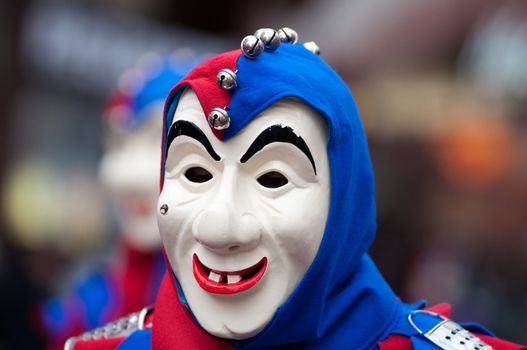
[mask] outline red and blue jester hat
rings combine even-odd
[[[315,259],[288,299],[280,306],[267,326],[250,339],[229,341],[234,348],[252,349],[273,348],[328,349],[376,349],[378,343],[394,333],[410,337],[415,349],[437,349],[433,343],[423,338],[408,319],[422,304],[411,306],[399,301],[367,254],[376,232],[376,215],[373,174],[366,139],[355,102],[348,88],[336,72],[319,57],[318,47],[313,43],[299,44],[289,27],[281,31],[284,42],[278,47],[272,47],[272,42],[262,42],[255,36],[248,36],[242,42],[242,50],[235,50],[212,57],[194,69],[170,92],[165,105],[163,150],[161,172],[162,187],[167,150],[167,139],[174,114],[183,91],[189,87],[193,89],[214,133],[219,140],[228,141],[262,112],[278,101],[288,98],[297,98],[325,118],[329,131],[327,154],[329,160],[331,193],[330,206],[323,238]],[[166,341],[155,339],[169,332],[155,329],[167,311],[158,309],[157,303],[153,333],[153,345],[155,349],[165,348]],[[422,329],[431,327],[442,321],[441,317],[419,312],[412,321]],[[172,280],[170,285],[178,299],[193,314],[174,274],[170,273]]]

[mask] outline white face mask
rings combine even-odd
[[[158,221],[163,243],[172,269],[180,283],[191,310],[202,327],[215,336],[232,339],[246,339],[259,333],[271,319],[279,306],[286,300],[311,264],[317,252],[324,232],[330,199],[329,168],[327,156],[327,126],[322,117],[303,103],[291,99],[278,102],[265,111],[231,139],[225,142],[219,141],[212,133],[200,104],[194,92],[188,88],[182,96],[175,112],[172,128],[178,129],[168,139],[169,145],[167,154],[164,186],[158,202]]]
[[[162,128],[160,115],[162,115],[163,102],[151,104],[143,113],[147,113],[145,124],[130,132],[123,132],[122,134],[110,135],[109,144],[101,161],[99,172],[100,179],[108,190],[118,215],[119,223],[124,239],[135,248],[144,251],[153,251],[160,248],[160,241],[156,218],[156,203],[159,192],[159,163],[160,156],[159,137]]]

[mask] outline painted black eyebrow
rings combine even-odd
[[[308,146],[302,138],[295,133],[291,127],[280,125],[274,125],[265,129],[251,144],[245,154],[241,157],[240,162],[243,163],[247,162],[253,155],[262,149],[267,145],[274,142],[283,142],[292,144],[301,150],[307,157],[312,164],[315,175],[317,174],[314,160]]]
[[[221,161],[221,158],[215,151],[206,136],[201,129],[191,122],[183,120],[177,120],[171,127],[168,134],[167,146],[167,150],[172,142],[176,137],[184,135],[193,138],[202,144],[213,159],[217,161]]]

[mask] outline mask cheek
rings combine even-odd
[[[285,225],[276,228],[277,232],[277,243],[283,250],[287,256],[283,258],[288,259],[290,264],[294,267],[295,271],[305,271],[312,261],[314,254],[318,248],[317,242],[311,242],[307,236],[304,236],[305,230],[301,222],[300,223],[297,219],[295,224],[291,224],[293,220],[290,221],[291,226]]]
[[[310,266],[318,251],[324,232],[327,211],[319,201],[309,200],[310,196],[299,196],[296,202],[289,198],[288,205],[279,206],[280,217],[273,220],[272,228],[277,244],[281,249],[284,254],[283,258],[289,261],[295,275],[303,275]],[[319,203],[321,206],[314,206],[313,203]],[[291,204],[295,202],[296,206]],[[307,206],[302,209],[302,206]]]
[[[157,222],[163,245],[171,263],[177,253],[176,249],[179,249],[181,240],[185,236],[185,232],[190,232],[189,215],[187,205],[178,203],[174,200],[175,196],[171,194],[171,191],[165,187],[165,189],[160,194],[157,206]]]

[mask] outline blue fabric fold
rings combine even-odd
[[[152,332],[148,329],[143,330],[138,330],[129,335],[126,339],[117,346],[116,350],[151,350],[151,340]]]

